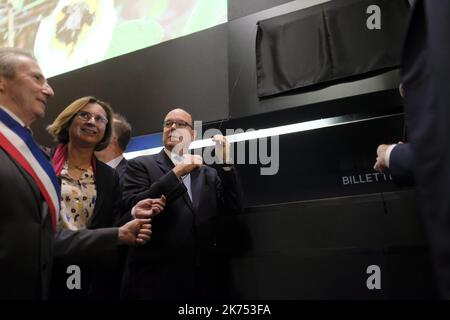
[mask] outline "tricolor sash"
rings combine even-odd
[[[31,136],[30,132],[14,119],[6,112],[0,108],[0,147],[4,149],[8,154],[20,164],[23,168],[34,180],[38,186],[43,197],[48,204],[54,230],[55,230],[58,219],[60,208],[60,186],[52,166],[45,156],[43,152]]]

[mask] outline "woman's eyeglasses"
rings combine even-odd
[[[91,118],[94,118],[94,120],[96,123],[100,123],[105,125],[108,123],[108,119],[107,118],[100,115],[96,115],[89,113],[91,112],[83,111],[79,111],[77,114],[78,117],[83,120],[87,122],[90,121]]]

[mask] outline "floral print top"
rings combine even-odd
[[[91,166],[83,172],[79,180],[75,179],[69,175],[67,160],[64,164],[60,174],[61,182],[61,200],[60,223],[62,228],[73,230],[85,229],[93,215],[97,194],[93,170]]]

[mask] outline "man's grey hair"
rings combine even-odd
[[[15,58],[19,56],[24,56],[36,61],[36,59],[32,53],[28,51],[23,49],[13,48],[0,48],[0,76],[10,79],[14,78],[15,76],[16,67],[18,62]]]

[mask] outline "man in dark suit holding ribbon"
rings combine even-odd
[[[189,143],[195,139],[194,123],[191,115],[183,109],[178,108],[169,112],[163,121],[163,137],[164,149],[158,154],[134,158],[128,162],[124,180],[124,202],[129,207],[144,198],[156,198],[163,195],[168,199],[165,211],[153,218],[153,238],[149,245],[130,249],[122,286],[122,297],[128,299],[180,300],[185,299],[216,299],[223,296],[221,281],[222,267],[218,258],[217,224],[221,215],[239,214],[243,207],[243,194],[237,171],[231,163],[230,144],[224,136],[216,135],[212,139],[216,145],[217,162],[215,167],[204,165],[201,156],[188,153]]]

